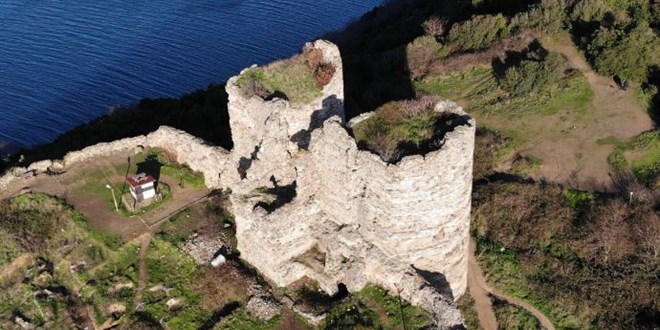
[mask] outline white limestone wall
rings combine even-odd
[[[228,109],[234,145],[233,153],[237,156],[249,158],[262,139],[265,132],[265,122],[273,113],[278,112],[283,116],[288,124],[288,138],[302,131],[309,130],[311,126],[318,125],[331,116],[337,115],[344,119],[343,102],[344,98],[343,81],[343,66],[337,46],[324,40],[319,40],[308,44],[304,47],[312,47],[322,51],[325,62],[332,63],[336,70],[330,82],[323,88],[321,96],[307,104],[292,104],[285,100],[277,99],[266,101],[257,96],[249,98],[244,97],[236,83],[240,75],[230,78],[225,86],[229,97]]]
[[[227,170],[232,167],[229,164],[231,156],[229,152],[222,148],[208,143],[183,131],[167,126],[161,126],[158,130],[147,135],[145,139],[145,145],[151,147],[155,147],[163,149],[176,156],[176,161],[182,164],[186,164],[194,171],[203,173],[206,186],[211,189],[219,189],[227,186],[237,179],[237,175],[235,171]]]
[[[470,119],[467,125],[459,126],[447,134],[442,148],[424,155],[406,156],[396,164],[387,164],[371,152],[358,150],[355,141],[337,119],[333,118],[325,122],[323,127],[313,132],[309,151],[296,162],[298,189],[299,196],[311,196],[328,217],[340,225],[356,224],[364,240],[374,244],[387,256],[404,265],[413,265],[420,269],[443,274],[450,286],[454,297],[458,298],[464,293],[467,283],[467,246],[469,235],[472,177],[472,164],[475,128],[475,122]],[[395,263],[380,259],[375,261],[368,273],[377,274],[371,280],[391,287],[396,279],[396,273],[392,268]],[[466,114],[453,103],[442,103],[437,110],[453,112],[462,116]]]
[[[26,168],[22,167],[14,168],[0,177],[0,191],[5,190],[9,185],[21,183],[24,173],[31,171],[38,175],[44,173],[51,167],[59,171],[68,169],[91,160],[106,157],[113,154],[130,151],[136,153],[148,147],[164,149],[176,157],[177,162],[187,164],[193,170],[204,174],[206,187],[213,189],[226,187],[238,179],[234,171],[227,170],[230,166],[230,153],[222,148],[211,145],[183,131],[167,126],[163,126],[146,136],[142,135],[136,137],[126,138],[110,142],[99,143],[80,150],[67,153],[61,161],[44,160],[31,164]]]
[[[451,287],[454,296],[459,297],[464,293],[467,285],[467,261],[471,200],[472,174],[472,165],[475,129],[474,121],[470,120],[470,125],[459,126],[453,131],[446,134],[444,146],[424,156],[418,155],[405,157],[396,164],[384,164],[380,159],[367,152],[360,152],[358,163],[363,164],[361,176],[367,177],[365,196],[360,202],[362,229],[365,237],[384,250],[405,260],[416,267],[425,270],[444,274]],[[465,115],[457,106],[449,111]]]

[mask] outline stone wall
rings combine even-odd
[[[280,99],[266,101],[258,97],[246,98],[235,85],[237,77],[231,78],[227,84],[230,120],[234,145],[232,152],[211,145],[182,131],[164,126],[147,135],[100,144],[67,154],[62,162],[43,161],[26,168],[18,168],[0,178],[0,190],[19,180],[27,173],[44,173],[48,168],[61,171],[91,159],[122,151],[137,151],[147,147],[162,148],[193,169],[204,174],[206,184],[210,189],[231,188],[231,210],[235,216],[239,252],[242,257],[278,286],[286,286],[304,277],[315,279],[328,294],[336,292],[341,282],[351,291],[358,291],[370,282],[384,287],[414,304],[427,308],[434,314],[438,328],[451,328],[463,322],[453,301],[465,292],[467,281],[467,264],[475,123],[453,102],[439,102],[436,112],[449,112],[459,115],[464,121],[445,136],[438,149],[423,155],[406,156],[395,164],[386,163],[369,151],[359,150],[345,123],[343,104],[344,95],[341,59],[337,47],[325,41],[318,41],[305,46],[322,50],[324,59],[337,69],[330,83],[324,87],[321,96],[309,104],[295,105]],[[367,114],[354,119],[351,123],[368,118]]]
[[[122,152],[130,152],[137,153],[147,148],[160,148],[175,156],[177,162],[187,164],[193,170],[204,174],[206,186],[211,189],[225,187],[236,177],[228,170],[223,182],[223,174],[227,168],[230,157],[230,153],[222,148],[210,144],[183,131],[167,126],[161,126],[159,129],[145,136],[140,136],[122,139],[111,142],[105,142],[90,146],[78,151],[69,152],[64,156],[62,161],[56,160],[45,160],[33,163],[26,167],[15,167],[0,177],[0,191],[7,189],[10,185],[17,184],[34,176],[46,173],[50,170],[53,173],[60,173],[85,162]]]
[[[305,44],[305,49],[311,48],[320,50],[323,56],[322,62],[331,63],[335,68],[335,72],[331,80],[322,90],[322,95],[307,104],[292,104],[286,100],[278,98],[268,101],[264,100],[258,96],[248,98],[244,96],[237,85],[240,75],[229,79],[226,86],[229,97],[228,109],[230,117],[230,123],[234,145],[233,152],[237,155],[249,158],[264,136],[266,120],[274,113],[278,113],[287,121],[287,136],[291,137],[300,136],[315,126],[319,125],[326,119],[334,115],[344,118],[343,66],[338,48],[334,45],[323,40]],[[242,75],[246,70],[241,71]]]
[[[245,173],[232,186],[232,210],[236,218],[238,245],[241,256],[279,286],[287,286],[303,277],[314,278],[327,293],[337,292],[339,282],[356,292],[370,282],[380,285],[415,303],[433,310],[440,328],[461,323],[461,318],[452,301],[464,294],[467,283],[467,252],[472,176],[472,157],[476,123],[453,102],[440,102],[435,111],[455,113],[466,121],[446,134],[439,149],[424,155],[407,156],[395,164],[384,163],[377,155],[359,149],[344,124],[343,112],[324,108],[320,100],[343,94],[342,90],[327,91],[312,106],[299,106],[295,110],[284,100],[265,101],[257,97],[247,98],[232,84],[228,84],[230,118],[235,147],[233,157]],[[302,129],[309,135],[308,144],[293,143]],[[312,123],[312,113],[323,113],[324,124]],[[280,195],[286,186],[296,193]],[[333,113],[340,114],[326,120]],[[363,120],[368,114],[354,121]]]

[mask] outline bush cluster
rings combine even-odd
[[[474,228],[479,248],[489,277],[507,292],[531,302],[549,316],[557,328],[587,329],[594,328],[623,329],[651,329],[660,315],[657,302],[660,294],[655,275],[660,266],[658,257],[660,242],[659,219],[656,210],[660,196],[657,192],[633,185],[616,194],[598,194],[587,191],[566,190],[559,186],[540,183],[493,183],[476,189],[473,199]],[[635,199],[630,203],[627,191],[635,191]]]
[[[513,96],[518,96],[539,91],[551,85],[555,84],[565,77],[568,67],[567,61],[560,53],[550,53],[541,60],[527,59],[523,60],[518,64],[507,68],[504,74],[498,81],[499,85]]]
[[[455,23],[451,28],[447,37],[447,42],[457,44],[462,50],[478,50],[487,48],[496,42],[505,37],[509,36],[510,30],[507,19],[501,14],[494,15],[480,15],[474,16],[469,20],[459,23]]]
[[[652,63],[655,55],[658,50],[658,39],[655,35],[654,31],[649,27],[647,23],[642,23],[630,29],[618,27],[601,27],[594,33],[593,38],[587,48],[587,52],[591,59],[596,70],[601,73],[610,76],[617,76],[623,79],[629,79],[637,81],[641,81],[645,80],[648,68]]]
[[[567,26],[567,16],[565,10],[565,2],[562,0],[542,0],[541,3],[532,6],[526,11],[516,14],[511,20],[511,28],[522,29],[530,28],[552,34],[560,32]]]

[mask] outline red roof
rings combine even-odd
[[[141,186],[148,183],[155,182],[156,180],[155,178],[150,175],[146,175],[145,173],[140,173],[136,175],[131,177],[127,177],[127,182],[132,186],[134,187]]]

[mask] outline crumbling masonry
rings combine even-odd
[[[423,155],[406,156],[395,164],[388,164],[375,154],[358,148],[347,127],[367,118],[369,113],[346,123],[343,104],[344,96],[341,58],[337,46],[325,41],[317,41],[306,46],[321,50],[324,61],[333,65],[336,71],[318,99],[303,105],[293,105],[282,99],[264,100],[257,96],[246,98],[236,85],[237,77],[228,80],[229,110],[234,148],[231,152],[212,146],[179,130],[163,126],[152,134],[97,145],[69,154],[60,162],[45,161],[33,164],[30,168],[18,169],[0,178],[0,189],[29,170],[37,172],[69,166],[95,156],[138,147],[159,147],[167,150],[194,170],[203,172],[208,188],[230,190],[240,255],[276,285],[286,286],[304,277],[316,280],[324,291],[333,294],[341,283],[351,291],[358,291],[368,283],[380,285],[416,305],[424,307],[433,313],[438,328],[447,329],[462,324],[462,318],[453,301],[465,293],[467,282],[467,266],[475,123],[453,102],[440,102],[436,107],[437,112],[453,112],[465,121],[446,134],[438,149]]]

